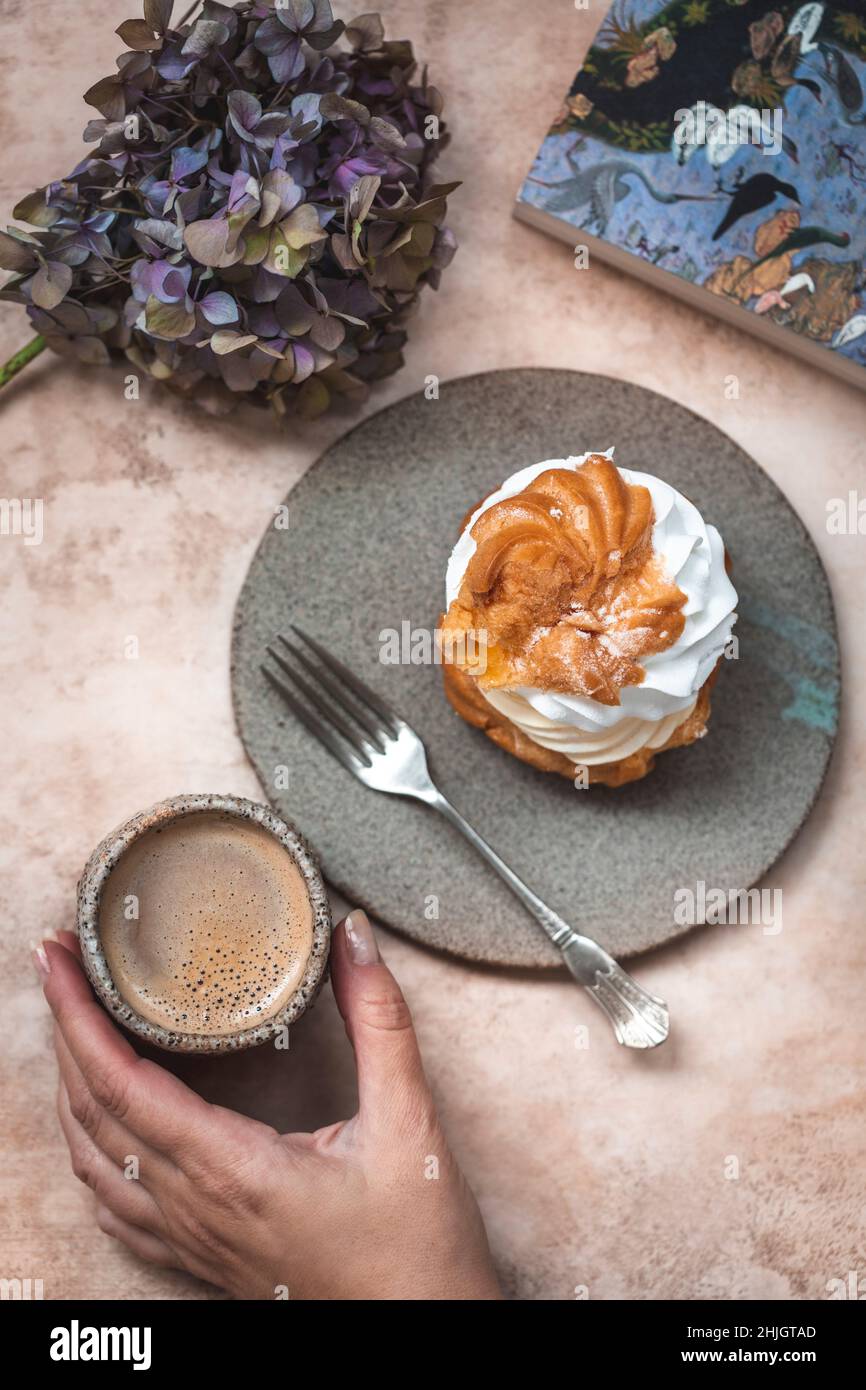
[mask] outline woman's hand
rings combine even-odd
[[[55,1042],[60,1071],[58,1107],[75,1174],[97,1194],[99,1226],[148,1261],[186,1270],[242,1298],[363,1299],[496,1299],[500,1296],[478,1207],[445,1142],[423,1070],[410,1015],[397,983],[380,958],[372,929],[363,912],[354,912],[335,930],[331,961],[334,993],[356,1056],[360,1107],[355,1117],[312,1133],[285,1134],[204,1100],[155,1062],[140,1058],[93,996],[78,958],[75,937],[64,932],[60,943],[48,940],[34,956],[55,1021]],[[126,1177],[132,1157],[138,1159],[138,1179]]]

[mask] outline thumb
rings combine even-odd
[[[362,1125],[381,1130],[428,1133],[437,1123],[434,1104],[424,1072],[411,1015],[400,988],[387,965],[381,959],[374,931],[364,911],[354,909],[335,930],[331,956],[332,982],[336,1001],[355,1053],[359,1095],[359,1118]]]

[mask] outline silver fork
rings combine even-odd
[[[666,1040],[669,1030],[669,1014],[665,1002],[645,990],[594,940],[576,932],[547,906],[509,867],[431,781],[424,745],[414,730],[352,672],[297,626],[291,625],[303,648],[278,635],[282,651],[271,645],[266,649],[277,670],[262,664],[263,673],[312,735],[352,774],[371,789],[417,800],[441,813],[473,845],[512,890],[559,949],[570,972],[608,1016],[619,1043],[632,1048],[652,1048]]]

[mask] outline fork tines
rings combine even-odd
[[[384,751],[388,743],[399,735],[399,721],[380,698],[322,645],[292,623],[291,630],[305,647],[299,647],[282,634],[266,650],[274,666],[263,664],[262,671],[302,723],[340,761],[354,771],[359,763],[370,767],[371,754]]]

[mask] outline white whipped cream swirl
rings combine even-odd
[[[619,705],[609,706],[585,696],[544,691],[527,687],[482,691],[488,702],[535,742],[588,766],[619,760],[642,748],[660,748],[692,712],[700,689],[727,645],[736,617],[737,595],[725,571],[723,542],[716,528],[706,524],[695,506],[673,487],[652,475],[620,468],[621,477],[628,483],[645,486],[651,494],[655,517],[652,538],[653,550],[663,560],[667,574],[686,596],[683,631],[671,647],[642,659],[645,676],[643,683],[622,688]],[[449,559],[446,580],[447,607],[458,595],[466,569],[477,545],[469,532],[477,519],[491,506],[524,490],[539,474],[551,469],[576,470],[591,454],[559,460],[548,460],[517,471],[472,514]],[[616,633],[611,629],[607,637],[615,645]],[[613,449],[603,454],[612,460]]]

